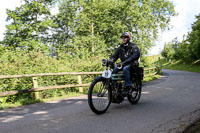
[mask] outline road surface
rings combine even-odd
[[[163,76],[159,79],[145,84],[143,87],[142,97],[137,105],[132,105],[126,100],[121,104],[112,104],[106,113],[102,115],[96,115],[89,109],[86,95],[45,103],[34,104],[0,111],[0,133],[176,133],[181,132],[189,125],[198,118],[200,118],[200,74],[196,73],[163,69]]]

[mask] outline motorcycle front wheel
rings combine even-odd
[[[88,103],[90,108],[94,113],[98,114],[102,114],[106,112],[109,107],[111,103],[111,94],[112,92],[110,88],[109,81],[106,79],[102,77],[99,77],[95,78],[93,82],[91,84],[89,88],[88,95]]]

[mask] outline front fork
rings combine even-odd
[[[109,86],[112,86],[110,81],[111,80],[106,78],[105,80],[107,81],[100,87],[98,94],[98,97],[103,97],[109,88],[110,90],[111,88],[110,92],[111,90],[112,92],[112,87]]]

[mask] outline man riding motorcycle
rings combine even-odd
[[[123,33],[122,33],[121,37],[122,41],[122,43],[117,49],[113,55],[111,57],[109,61],[113,63],[117,61],[120,57],[121,63],[117,64],[120,65],[124,66],[123,67],[122,69],[124,73],[125,85],[126,86],[125,89],[124,93],[129,93],[127,92],[131,89],[135,89],[132,86],[131,76],[131,72],[132,70],[137,71],[139,66],[139,64],[138,60],[140,57],[140,51],[136,44],[131,42],[130,41],[131,38],[129,33],[127,32]],[[113,73],[117,73],[120,69],[119,70],[116,66],[113,71]]]

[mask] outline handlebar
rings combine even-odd
[[[102,62],[102,66],[107,66],[108,62],[108,60],[107,59],[103,59]]]
[[[111,60],[105,59],[102,60],[102,65],[105,66],[113,66],[114,64]]]
[[[108,66],[106,67],[111,66],[109,67],[114,68],[114,63],[111,61],[107,59],[103,59],[102,62],[102,66]],[[123,67],[124,66],[120,63],[115,66],[119,69],[122,69]]]

